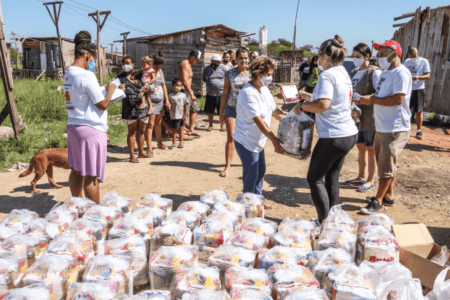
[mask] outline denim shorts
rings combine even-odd
[[[223,114],[225,118],[229,118],[236,119],[237,113],[236,114],[236,109],[235,107],[231,107],[227,105],[226,104],[225,110],[224,108]]]
[[[357,144],[363,144],[368,147],[373,146],[374,146],[375,142],[375,136],[376,132],[374,131],[359,131],[358,135]]]

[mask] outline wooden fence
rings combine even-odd
[[[394,33],[393,39],[399,43],[402,47],[403,53],[402,62],[407,58],[407,52],[411,46],[419,49],[419,56],[428,59],[431,69],[431,78],[426,82],[424,110],[430,112],[434,112],[438,114],[450,115],[450,41],[449,37],[450,21],[450,6],[432,9],[428,8],[424,10],[417,9],[415,13],[410,13],[394,19],[397,20],[414,15],[410,21],[402,24],[400,28]],[[400,26],[398,23],[395,27]]]

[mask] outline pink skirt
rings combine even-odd
[[[81,176],[89,176],[96,177],[103,182],[105,174],[107,157],[107,145],[109,140],[107,134],[88,126],[83,126],[67,125],[68,143],[68,158],[69,166],[75,170],[81,172]]]

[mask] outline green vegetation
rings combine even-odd
[[[269,55],[279,56],[280,51],[292,50],[292,42],[287,41],[286,39],[281,38],[277,40],[274,40],[270,43],[267,46],[267,51]],[[297,47],[296,51],[303,50],[304,52],[304,57],[307,57],[316,55],[316,53],[312,52],[314,47],[311,45],[305,45],[301,47]],[[249,43],[247,47],[252,51],[257,51],[258,49],[258,43],[256,40],[252,39]]]
[[[11,59],[13,63],[12,66],[13,68],[17,68],[16,64],[17,52],[14,48],[12,48],[10,49]],[[19,56],[19,68],[23,68],[23,64],[22,66],[23,61],[23,57],[21,56]]]
[[[432,112],[427,115],[427,120],[433,120],[437,114],[434,112]]]

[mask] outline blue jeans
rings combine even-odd
[[[259,153],[252,152],[248,150],[241,144],[234,140],[236,150],[242,162],[243,168],[243,193],[248,193],[246,192],[262,195],[262,191],[264,179],[264,176],[266,172],[266,168],[264,150]]]

